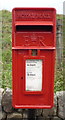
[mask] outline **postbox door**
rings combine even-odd
[[[51,108],[53,105],[53,87],[54,81],[52,80],[54,76],[53,77],[54,69],[53,71],[54,65],[54,56],[55,54],[52,49],[51,51],[45,50],[47,51],[43,50],[40,50],[39,56],[29,56],[29,50],[16,50],[14,54],[13,54],[15,60],[16,60],[16,64],[14,60],[13,63],[15,65],[16,65],[15,69],[13,71],[14,81],[13,86],[15,91],[14,92],[14,100],[13,104],[15,107],[26,108],[42,108],[40,107],[45,108]],[[33,68],[29,66],[29,67],[26,66],[27,62],[30,66],[30,61],[32,65],[33,65],[33,61],[32,63],[31,60],[34,61],[36,61],[37,66],[40,71],[34,71],[33,73]],[[39,75],[31,78],[31,74],[30,76],[26,75],[31,73],[32,74],[34,73],[35,75],[40,74],[40,77]],[[38,66],[38,63],[37,62],[40,62],[40,66]],[[41,81],[38,81],[38,77],[39,79]],[[39,87],[37,86],[36,85],[36,84],[40,86]],[[15,54],[16,54],[16,58],[14,55]],[[37,77],[37,79],[34,78]],[[40,72],[41,71],[42,71],[42,73]],[[16,78],[16,83],[15,81]],[[39,84],[37,83],[40,82]],[[24,53],[24,57],[23,55]],[[34,68],[36,69],[37,69],[37,68]],[[30,81],[30,85],[29,83]],[[15,93],[16,91],[16,95]],[[40,73],[37,73],[38,72]],[[29,78],[26,78],[27,77]]]

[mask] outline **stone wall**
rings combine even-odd
[[[12,90],[8,88],[5,90],[1,88],[0,89],[0,120],[28,120],[28,114],[29,110],[27,109],[16,109],[12,107]],[[57,92],[54,96],[54,107],[51,109],[36,109],[35,114],[35,116],[36,120],[65,120],[65,91],[59,91],[61,92]]]

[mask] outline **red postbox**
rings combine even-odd
[[[56,45],[55,47],[56,41],[56,10],[53,8],[14,8],[12,12],[12,68],[13,94],[13,106],[16,108],[49,108],[53,107],[54,85],[54,75],[55,53]]]

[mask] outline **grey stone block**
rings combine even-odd
[[[51,119],[53,120],[60,120],[62,119],[56,116]]]
[[[41,116],[37,116],[36,119],[37,120],[44,120],[46,119]]]
[[[12,113],[7,115],[7,120],[21,120],[22,118],[22,114],[20,113]]]
[[[6,120],[7,116],[7,115],[4,111],[2,114],[2,119],[0,120]]]
[[[2,106],[4,111],[8,113],[12,112],[13,111],[12,102],[12,90],[8,88],[7,87],[6,91],[3,92],[2,101]]]
[[[0,112],[0,120],[1,120],[3,116],[2,112]]]
[[[28,117],[28,109],[24,109],[22,112],[23,118],[27,119]]]
[[[40,116],[42,113],[42,109],[36,109],[36,116]]]
[[[23,118],[28,118],[28,114],[24,113],[23,114]]]
[[[57,97],[58,96],[54,95],[54,107],[51,109],[43,109],[43,113],[42,111],[43,116],[45,116],[45,117],[57,115]]]
[[[51,119],[49,118],[51,117],[44,118],[46,117],[38,116],[36,120],[53,120]]]
[[[3,116],[1,104],[2,96],[2,94],[4,90],[3,88],[0,88],[0,120],[1,120]]]
[[[58,116],[63,119],[65,119],[65,91],[61,91],[56,93],[58,101]]]

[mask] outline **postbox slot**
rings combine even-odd
[[[16,32],[25,32],[30,31],[28,32],[34,31],[39,32],[37,31],[42,32],[52,32],[53,30],[53,26],[51,25],[16,25]]]

